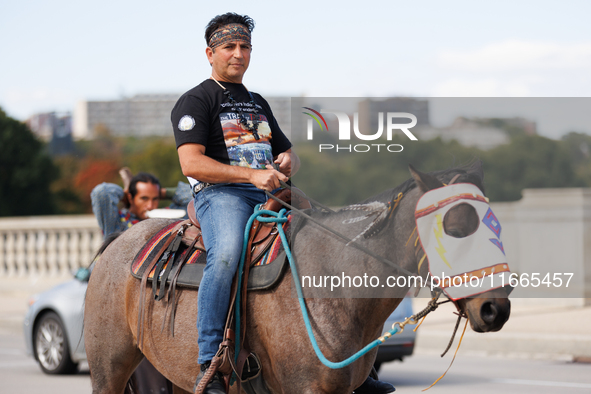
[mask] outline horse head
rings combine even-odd
[[[500,226],[488,204],[488,200],[484,195],[482,166],[480,162],[476,162],[471,167],[430,174],[423,173],[410,166],[410,171],[418,190],[416,213],[420,245],[415,251],[417,270],[423,277],[439,275],[429,259],[444,261],[451,271],[455,264],[462,263],[453,259],[454,254],[450,252],[450,256],[445,256],[446,251],[445,247],[456,247],[456,258],[470,260],[471,270],[460,270],[467,275],[459,275],[455,272],[456,277],[470,278],[476,273],[474,284],[485,284],[479,288],[466,290],[468,295],[463,297],[460,289],[455,293],[444,289],[445,293],[455,304],[461,314],[467,317],[473,330],[477,332],[499,331],[510,316],[510,302],[508,298],[511,287],[489,285],[488,279],[493,283],[493,274],[503,269],[508,270],[500,238]],[[436,189],[440,195],[423,204],[417,202]],[[427,223],[420,223],[419,216],[429,213],[432,217]],[[452,184],[457,185],[464,184],[465,189],[458,185],[453,191],[446,192],[442,188],[451,188]],[[460,190],[469,190],[468,198],[461,198]],[[435,226],[433,217],[440,208]],[[439,284],[451,285],[440,278]],[[428,228],[421,234],[421,226]],[[433,241],[436,245],[425,245]],[[495,220],[486,218],[492,215]],[[464,278],[464,287],[468,287]],[[484,231],[484,236],[478,237]]]

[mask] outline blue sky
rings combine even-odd
[[[332,2],[310,1],[287,2],[237,1],[212,2],[173,0],[167,1],[107,0],[100,2],[64,0],[0,0],[0,106],[11,116],[24,119],[36,112],[73,110],[78,100],[115,99],[140,93],[182,93],[209,77],[210,69],[205,57],[204,27],[213,16],[229,11],[248,14],[255,19],[252,61],[244,82],[249,89],[271,96],[298,95],[336,97],[409,95],[423,97],[589,97],[591,90],[591,31],[589,25],[591,2],[582,0],[566,1],[394,1]]]

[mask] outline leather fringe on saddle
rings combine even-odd
[[[182,268],[189,259],[190,257],[190,252],[196,245],[201,237],[200,233],[191,243],[189,247],[189,251],[182,260],[178,264],[175,271],[172,275],[172,279],[170,285],[167,298],[167,306],[162,324],[161,332],[165,329],[166,317],[168,314],[168,310],[170,307],[170,322],[169,326],[171,334],[174,338],[174,327],[176,307],[176,291],[177,281],[180,274]],[[161,288],[164,288],[167,280],[166,276],[162,278],[161,284]]]
[[[152,270],[156,267],[153,277],[153,293],[156,299],[161,299],[164,295],[164,291],[166,284],[166,277],[161,280],[160,292],[157,292],[158,281],[160,277],[160,273],[165,263],[171,258],[171,263],[178,250],[184,232],[191,224],[190,220],[185,220],[180,222],[173,228],[172,232],[177,234],[168,238],[158,253],[149,264],[144,273],[141,280],[137,330],[138,334],[138,347],[141,351],[143,347],[143,327],[145,312],[145,292],[147,285],[148,278]],[[166,272],[170,273],[172,263],[167,266]]]

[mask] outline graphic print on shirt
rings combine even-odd
[[[252,131],[250,131],[240,123],[240,115],[235,112],[221,112],[220,119],[226,146],[231,165],[260,169],[264,168],[268,164],[272,165],[273,161],[271,142],[271,131],[267,117],[263,114],[243,113],[251,127],[255,118],[259,122],[257,132],[260,138],[256,140]]]

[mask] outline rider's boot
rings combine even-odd
[[[224,381],[221,373],[216,372],[207,385],[203,391],[203,394],[226,394]],[[205,375],[211,364],[211,362],[206,362],[200,365],[200,372],[197,378],[193,389],[193,393],[195,393],[200,382]]]
[[[389,383],[374,379],[372,377],[368,376],[364,383],[358,388],[354,390],[354,394],[385,394],[390,393],[395,391],[395,387]]]

